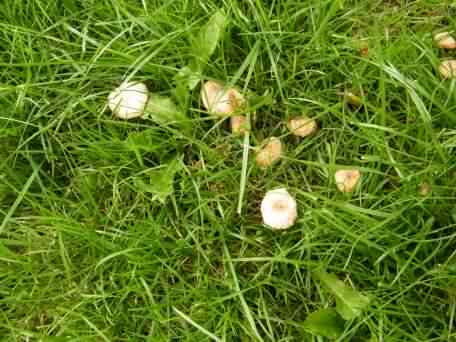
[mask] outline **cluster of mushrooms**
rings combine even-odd
[[[201,102],[210,115],[221,118],[229,117],[232,134],[239,135],[247,133],[251,128],[246,112],[248,104],[246,99],[236,87],[228,87],[221,82],[209,80],[203,84],[201,90]],[[130,119],[142,117],[150,100],[150,94],[146,85],[140,82],[125,82],[108,95],[108,106],[116,117],[123,119]],[[274,229],[286,229],[292,226],[297,218],[297,203],[284,187],[267,192],[261,203],[261,212],[264,224]],[[278,137],[269,137],[257,148],[255,161],[259,167],[266,168],[274,164],[281,158],[283,151],[283,144]],[[287,121],[287,126],[291,133],[302,138],[314,134],[318,128],[317,121],[302,114]],[[335,181],[338,189],[342,192],[353,192],[360,178],[360,172],[356,169],[342,169],[335,172]]]
[[[229,86],[217,81],[210,80],[205,82],[201,88],[201,102],[210,115],[221,118],[230,118],[231,132],[236,135],[242,135],[250,131],[251,127],[246,111],[248,110],[248,104],[246,99],[236,87]],[[108,105],[115,116],[122,119],[131,119],[144,116],[150,98],[150,94],[146,85],[140,82],[125,82],[109,94]],[[297,219],[297,203],[293,196],[284,188],[279,188],[267,192],[261,203],[261,212],[264,224],[274,229],[282,230],[291,227]],[[258,166],[262,168],[270,167],[282,157],[283,145],[279,138],[273,136],[266,139],[256,150],[255,160]],[[336,171],[334,175],[335,183],[338,190],[345,193],[350,193],[355,190],[361,177],[360,171],[355,168],[344,168]],[[303,138],[310,136],[318,130],[318,124],[315,120],[305,115],[301,115],[292,118],[286,123],[291,134]],[[435,43],[442,49],[456,49],[456,39],[448,32],[444,32],[434,35]],[[456,60],[447,59],[440,63],[439,71],[444,79],[456,78]],[[352,102],[353,94],[345,91],[344,95],[348,102]],[[358,104],[362,100],[356,99]]]

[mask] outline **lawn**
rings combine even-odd
[[[456,31],[456,6],[449,0],[304,0],[3,0],[0,4],[0,341],[293,341],[456,341],[454,322],[456,306],[456,80],[443,79],[439,73],[440,60],[456,56],[456,50],[439,49],[433,39],[435,32]],[[125,121],[113,116],[107,105],[108,94],[125,80],[144,82],[152,93],[174,103],[186,120],[167,122],[152,115]],[[217,80],[236,87],[249,97],[251,131],[242,137],[231,134],[228,120],[209,115],[200,101],[201,80]],[[259,205],[267,191],[284,187],[297,201],[298,219],[291,229],[276,231],[263,224]],[[279,137],[285,149],[278,163],[262,168],[255,163],[255,153],[263,140],[272,136]],[[318,122],[318,132],[303,138],[292,135],[287,127],[287,119],[304,114]],[[358,169],[362,177],[352,193],[339,192],[334,179],[335,171],[346,168]],[[219,35],[209,24],[218,13],[225,24]],[[349,91],[358,97],[342,96]]]

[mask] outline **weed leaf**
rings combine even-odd
[[[335,309],[331,308],[323,308],[312,313],[307,317],[305,321],[303,326],[305,330],[315,335],[322,336],[333,339],[337,338],[343,333],[344,329],[344,322],[342,318]]]
[[[153,194],[155,199],[161,202],[161,203],[165,203],[167,197],[173,194],[174,190],[174,179],[177,172],[181,170],[182,166],[181,158],[176,158],[169,162],[169,163],[158,169],[153,169],[146,173],[144,178],[136,178],[134,181],[135,186],[141,191]],[[144,180],[145,177],[148,180]]]
[[[320,280],[324,287],[336,297],[336,311],[346,320],[350,320],[358,317],[369,304],[369,298],[359,292],[348,286],[334,275],[325,272],[320,270],[320,271],[315,272],[315,276]]]
[[[179,108],[170,98],[156,94],[151,94],[145,112],[147,117],[158,123],[163,125],[167,125],[176,123],[181,124],[188,124],[187,116]]]
[[[178,95],[184,95],[182,93],[184,88],[191,90],[195,88],[201,79],[203,71],[211,56],[215,51],[218,44],[222,37],[225,30],[227,19],[223,11],[219,10],[212,15],[207,24],[202,27],[197,35],[193,45],[192,52],[194,59],[189,62],[188,66],[183,67],[178,73],[176,78],[178,85]]]

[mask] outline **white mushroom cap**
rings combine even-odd
[[[355,169],[346,169],[344,170],[340,170],[336,171],[335,176],[335,181],[338,189],[342,192],[352,192],[355,188],[359,180],[361,175],[359,170]]]
[[[318,126],[315,120],[307,117],[308,116],[303,115],[303,116],[293,118],[288,121],[287,126],[290,131],[295,135],[301,137],[305,137],[314,133],[318,128]]]
[[[448,32],[441,32],[443,33],[439,33],[434,36],[434,39],[437,44],[439,48],[446,49],[456,49],[456,39]]]
[[[269,226],[273,229],[286,229],[290,227],[295,223],[297,216],[297,204],[295,199],[290,195],[286,189],[282,188],[267,192],[261,204],[261,211],[264,224]]]
[[[246,103],[244,96],[237,91],[234,87],[227,88],[222,84],[218,82],[214,81],[206,81],[202,87],[201,92],[201,97],[204,107],[212,114],[220,116],[226,116],[234,113],[240,109]]]
[[[439,71],[443,77],[443,78],[447,79],[452,78],[456,78],[456,60],[446,60],[441,63],[439,67]]]
[[[147,86],[145,84],[138,82],[125,82],[109,94],[108,99],[108,105],[114,115],[122,119],[130,119],[142,116],[144,113],[149,97]]]
[[[280,139],[276,137],[271,137],[265,141],[262,146],[258,151],[256,157],[256,163],[261,167],[265,168],[271,165],[277,161],[281,158],[283,148]]]

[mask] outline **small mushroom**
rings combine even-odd
[[[247,117],[243,115],[237,115],[230,117],[230,122],[231,130],[234,135],[241,135],[247,133],[250,129],[250,127],[249,122]]]
[[[297,204],[295,199],[290,195],[286,189],[280,188],[272,191],[268,191],[262,201],[261,206],[261,212],[264,224],[267,225],[273,229],[281,230],[289,228],[295,223],[297,216]]]
[[[456,49],[456,39],[448,32],[441,32],[443,33],[439,33],[434,36],[434,40],[439,48],[446,49]]]
[[[280,159],[282,152],[282,144],[280,140],[276,137],[272,137],[266,140],[266,141],[258,151],[256,157],[256,161],[259,166],[265,168],[271,165]]]
[[[208,111],[210,113],[217,116],[228,116],[239,111],[246,103],[244,96],[234,87],[227,88],[222,83],[214,81],[206,81],[202,87],[201,94],[201,98],[204,106]]]
[[[303,116],[293,118],[288,121],[287,126],[290,131],[295,135],[301,137],[305,137],[310,135],[316,132],[318,128],[318,126],[315,120],[303,115]]]
[[[445,79],[456,78],[456,60],[446,60],[441,63],[439,67],[439,71],[443,78]]]
[[[358,183],[359,180],[361,175],[359,170],[355,169],[343,169],[345,170],[340,170],[336,171],[335,176],[335,181],[338,189],[342,192],[349,193],[353,191]]]
[[[124,82],[117,88],[110,93],[108,97],[108,105],[114,115],[122,119],[130,119],[143,116],[149,98],[149,94],[146,84],[139,82]]]

